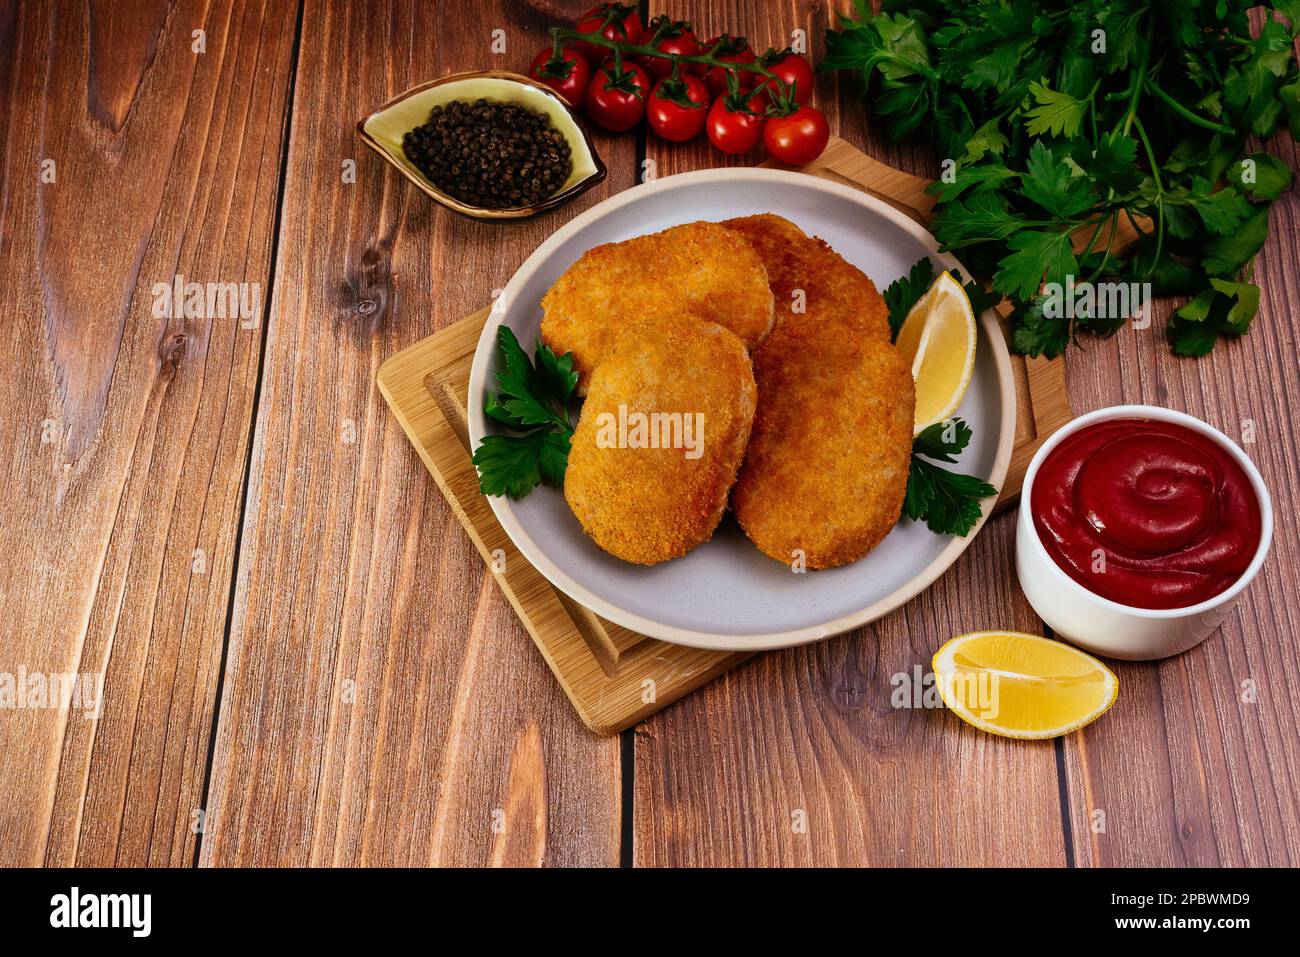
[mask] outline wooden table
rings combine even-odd
[[[7,309],[0,401],[5,519],[0,529],[0,671],[103,673],[104,707],[94,720],[55,709],[0,710],[0,864],[165,865],[547,864],[1288,865],[1300,864],[1300,574],[1300,434],[1291,405],[1300,391],[1295,305],[1300,299],[1300,203],[1294,190],[1277,204],[1258,268],[1264,302],[1252,333],[1199,362],[1174,359],[1163,341],[1164,303],[1153,325],[1070,351],[1067,376],[1076,410],[1149,401],[1194,413],[1248,443],[1274,495],[1278,524],[1271,559],[1219,635],[1172,661],[1117,666],[1123,690],[1106,719],[1059,742],[1021,744],[976,732],[945,711],[893,709],[890,676],[922,666],[947,636],[990,626],[1042,629],[1014,582],[1012,515],[992,521],[949,574],[902,610],[868,628],[805,649],[762,655],[618,739],[593,737],[579,723],[373,386],[385,357],[483,305],[545,236],[579,211],[636,182],[648,162],[659,176],[722,162],[703,145],[670,146],[642,135],[598,138],[609,180],[560,213],[509,227],[471,222],[443,212],[363,149],[354,120],[407,86],[450,71],[524,67],[554,21],[572,22],[587,0],[464,3],[190,0],[6,2],[0,2],[0,283]],[[731,26],[764,48],[803,28],[816,54],[833,11],[824,3],[684,0],[670,8],[710,35]],[[261,321],[155,317],[155,285],[185,280],[261,284]],[[836,133],[899,168],[933,175],[936,159],[919,144],[886,145],[848,84],[826,75],[815,92]],[[1297,169],[1296,145],[1281,138],[1270,149]],[[493,53],[494,30],[504,30],[507,53]]]

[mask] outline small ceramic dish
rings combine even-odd
[[[452,74],[409,89],[357,123],[358,132],[364,142],[436,202],[460,214],[481,220],[506,220],[526,218],[569,201],[605,178],[607,172],[578,116],[566,100],[550,88],[519,74],[497,71]],[[490,101],[516,103],[546,114],[555,128],[563,135],[571,148],[572,170],[562,187],[546,199],[532,205],[500,209],[477,207],[465,204],[436,187],[406,156],[402,144],[405,133],[427,121],[432,108],[457,100],[473,102],[481,98]]]
[[[1270,496],[1257,467],[1234,442],[1217,429],[1185,413],[1149,405],[1120,405],[1085,414],[1054,433],[1035,453],[1024,476],[1016,536],[1015,561],[1019,582],[1034,611],[1059,636],[1095,654],[1122,660],[1152,660],[1180,654],[1201,642],[1218,628],[1263,565],[1272,539],[1273,514]],[[1261,537],[1251,563],[1235,583],[1221,593],[1195,605],[1169,609],[1150,609],[1121,604],[1093,593],[1062,570],[1046,550],[1033,524],[1032,507],[1035,481],[1043,461],[1067,437],[1095,423],[1115,419],[1143,419],[1178,424],[1203,435],[1227,452],[1241,466],[1253,489],[1261,512]]]

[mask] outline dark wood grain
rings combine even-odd
[[[637,182],[645,157],[656,174],[759,160],[627,135],[597,139],[611,178],[573,205],[541,219],[506,227],[465,221],[437,208],[365,150],[352,134],[355,119],[411,84],[456,70],[524,67],[554,22],[572,22],[589,0],[429,4],[420,0],[0,3],[0,277],[8,374],[0,379],[0,441],[12,451],[0,474],[0,494],[15,504],[0,527],[0,670],[104,674],[104,710],[94,721],[53,709],[0,709],[0,864],[191,865],[199,840],[202,864],[615,864],[624,838],[636,864],[1294,865],[1300,862],[1300,618],[1294,597],[1300,578],[1300,439],[1291,405],[1300,391],[1300,347],[1290,311],[1300,296],[1300,192],[1280,200],[1255,274],[1265,290],[1255,330],[1198,362],[1171,357],[1163,339],[1164,303],[1153,325],[1072,351],[1066,369],[1075,410],[1142,401],[1188,410],[1242,441],[1271,488],[1278,522],[1270,561],[1219,633],[1188,654],[1157,664],[1119,664],[1120,698],[1107,717],[1054,745],[1017,743],[976,732],[944,710],[893,707],[894,676],[928,670],[931,653],[951,635],[995,625],[1041,632],[1012,575],[1013,515],[992,520],[949,574],[890,618],[820,645],[761,656],[649,720],[635,731],[632,834],[622,836],[619,743],[586,733],[372,385],[384,358],[483,305],[545,236],[584,208]],[[827,23],[850,0],[688,2],[646,6],[693,20],[702,38],[728,28],[767,48],[804,29],[817,58]],[[273,297],[253,329],[228,319],[154,319],[152,287],[178,274],[197,281],[254,282]],[[920,141],[884,143],[849,78],[819,75],[815,97],[837,134],[898,168],[933,177],[936,159]],[[1270,150],[1300,171],[1295,144],[1280,139]],[[505,30],[507,53],[491,52],[492,30]],[[56,181],[40,182],[43,161],[55,160]],[[192,30],[202,28],[207,50],[192,52]]]
[[[312,0],[304,12],[276,283],[211,792],[210,827],[202,846],[203,864],[610,864],[618,862],[620,773],[618,741],[593,737],[580,723],[376,390],[373,377],[382,359],[486,304],[537,244],[572,215],[634,182],[634,138],[597,142],[611,172],[606,183],[546,218],[506,226],[468,221],[439,208],[361,146],[351,122],[408,87],[441,74],[490,67],[525,69],[552,16],[520,4],[335,3]],[[496,57],[490,50],[493,29],[506,30],[507,53]],[[357,158],[357,184],[341,182],[341,163]]]
[[[898,709],[890,702],[893,675],[927,671],[939,638],[985,627],[993,610],[1007,627],[1033,629],[1037,623],[1001,566],[1012,546],[1014,526],[1004,518],[988,524],[975,544],[939,583],[903,609],[868,628],[814,646],[761,656],[650,719],[636,731],[634,862],[639,866],[909,865],[1062,865],[1066,860],[1051,743],[1021,744],[977,732],[943,709]]]
[[[0,498],[11,504],[0,527],[0,672],[85,672],[104,676],[103,709],[97,719],[53,709],[0,711],[0,864],[175,865],[192,862],[232,578],[236,533],[261,344],[261,327],[244,328],[236,318],[155,319],[152,288],[179,273],[192,280],[267,284],[294,27],[293,6],[219,2],[0,3],[0,297],[5,303],[6,374],[0,378],[0,444],[9,451],[0,474]],[[206,29],[206,52],[192,52],[192,30]],[[53,161],[54,181],[40,179],[46,160]]]
[[[1300,391],[1300,362],[1293,306],[1300,298],[1300,194],[1294,186],[1272,209],[1269,239],[1254,268],[1263,290],[1259,314],[1246,338],[1219,345],[1211,356],[1195,360],[1175,358],[1168,350],[1163,327],[1174,304],[1163,302],[1149,330],[1125,329],[1110,341],[1091,343],[1071,355],[1067,366],[1071,399],[1079,412],[1119,403],[1148,403],[1175,408],[1204,419],[1238,441],[1257,464],[1272,495],[1276,521],[1272,551],[1262,571],[1218,633],[1184,655],[1155,664],[1119,664],[1116,669],[1121,688],[1116,706],[1105,719],[1064,740],[1071,818],[1078,864],[1111,866],[1294,866],[1300,862],[1300,691],[1300,620],[1295,599],[1300,573],[1300,536],[1293,518],[1300,510],[1299,450],[1294,406]],[[1300,170],[1296,143],[1281,137],[1269,148],[1295,171]]]
[[[942,579],[902,610],[865,629],[812,647],[764,655],[647,721],[636,731],[634,862],[639,865],[1061,865],[1067,861],[1052,744],[1025,745],[976,732],[944,710],[896,708],[890,703],[897,675],[929,672],[932,653],[950,636],[995,625],[1033,631],[1040,625],[1010,575],[1014,527],[1012,515],[991,520],[959,562]],[[713,33],[726,27],[748,34],[756,49],[786,45],[796,26],[808,31],[812,50],[819,56],[829,11],[821,4],[700,3],[672,5],[672,11]],[[883,148],[864,121],[858,98],[841,94],[835,77],[820,78],[815,103],[826,106],[833,132],[907,171],[928,174],[927,159],[902,148]],[[647,148],[661,175],[717,163],[719,156],[702,143],[677,147],[652,138]]]

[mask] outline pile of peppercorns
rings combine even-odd
[[[500,209],[527,206],[549,197],[567,181],[572,167],[571,147],[545,114],[515,104],[480,99],[472,104],[458,100],[433,108],[428,121],[405,134],[402,146],[407,157],[435,186],[465,204],[482,208]]]

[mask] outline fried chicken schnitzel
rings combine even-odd
[[[808,236],[797,225],[782,217],[769,213],[727,220],[721,225],[742,234],[762,259],[773,295],[777,322],[802,316],[807,321],[822,324],[834,321],[854,324],[864,335],[887,343],[891,341],[887,309],[871,279],[837,253],[821,239]],[[802,290],[804,312],[793,311],[797,290]]]
[[[679,309],[642,317],[622,329],[593,375],[573,439],[564,481],[564,496],[588,535],[604,550],[626,561],[650,565],[683,555],[711,537],[723,514],[749,438],[756,402],[756,389],[749,356],[742,340],[725,328]]]
[[[741,235],[716,223],[701,221],[590,249],[562,275],[542,299],[544,314],[541,326],[543,341],[559,355],[572,351],[579,376],[578,394],[586,394],[593,371],[611,347],[619,329],[638,318],[685,310],[727,328],[750,349],[770,332],[773,322],[773,298],[761,257]]]
[[[767,555],[788,565],[801,559],[808,569],[825,568],[856,561],[877,545],[895,525],[901,512],[910,463],[915,397],[911,372],[891,343],[886,308],[872,281],[827,246],[778,216],[762,215],[727,221],[726,225],[743,233],[763,257],[778,305],[776,328],[752,353],[759,400],[749,444],[731,499],[732,508],[746,535]],[[805,312],[791,311],[792,293],[801,288],[806,295]]]

